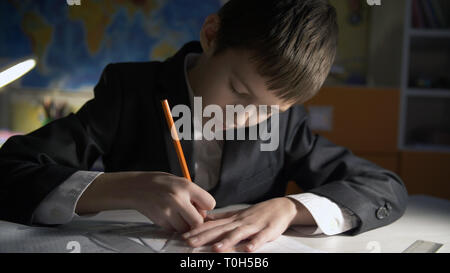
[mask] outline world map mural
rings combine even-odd
[[[126,62],[162,60],[172,55],[186,42],[199,39],[199,32],[206,16],[217,11],[225,1],[216,0],[79,0],[80,5],[69,5],[67,0],[1,0],[0,5],[0,59],[12,62],[29,57],[37,58],[37,67],[21,79],[20,86],[35,88],[49,88],[72,91],[90,88],[96,84],[104,67],[110,62]]]

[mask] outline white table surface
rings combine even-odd
[[[438,253],[450,253],[450,201],[431,197],[430,196],[410,196],[408,206],[404,215],[397,221],[389,225],[354,236],[341,236],[341,235],[317,238],[295,237],[295,239],[300,241],[308,246],[329,252],[365,252],[398,253],[402,252],[417,240],[429,241],[443,244]]]
[[[329,236],[320,235],[316,236],[304,236],[290,230],[284,234],[313,248],[328,252],[346,252],[355,253],[379,252],[398,253],[402,252],[417,240],[429,241],[443,244],[438,253],[450,252],[450,201],[427,196],[417,195],[415,196],[410,196],[408,206],[404,215],[398,220],[390,225],[369,231],[356,236],[341,235]],[[125,220],[135,222],[148,222],[147,218],[137,212],[131,211],[105,211],[91,218],[99,220]],[[218,212],[231,210],[241,208],[241,204],[217,210]]]
[[[284,235],[312,248],[327,252],[361,253],[378,252],[398,253],[402,252],[417,240],[430,241],[443,244],[438,253],[450,253],[450,201],[426,196],[410,196],[408,207],[404,215],[397,221],[387,226],[366,232],[356,236],[341,235],[329,236],[322,235],[314,236],[305,236],[289,229]],[[36,252],[46,252],[47,248],[50,252],[67,252],[65,244],[60,246],[49,243],[48,247],[40,240],[34,240],[31,232],[37,230],[49,238],[53,235],[61,240],[66,236],[85,242],[90,241],[81,234],[62,232],[55,228],[43,228],[20,226],[0,220],[0,252]],[[130,210],[121,210],[119,211],[104,211],[94,216],[77,218],[70,224],[88,221],[93,223],[102,222],[121,222],[150,223],[148,219],[136,211]],[[244,205],[237,205],[215,210],[219,212],[240,208]],[[14,237],[15,230],[19,230],[23,233],[26,228],[28,234],[26,238],[22,235]],[[21,247],[17,247],[17,240],[21,240]]]

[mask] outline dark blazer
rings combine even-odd
[[[182,176],[180,167],[171,170],[170,166],[178,166],[176,156],[160,103],[160,99],[167,98],[172,106],[179,104],[190,105],[184,74],[184,56],[190,52],[202,52],[199,42],[194,41],[184,45],[175,55],[163,62],[150,62],[109,64],[104,70],[98,83],[94,89],[95,98],[86,103],[77,113],[55,121],[27,135],[11,137],[0,150],[0,219],[32,225],[32,214],[44,197],[78,170],[89,170],[98,158],[102,156],[105,172],[130,171],[163,171]],[[394,174],[352,154],[348,149],[334,145],[322,137],[312,134],[308,126],[307,114],[303,106],[295,106],[280,115],[280,147],[274,152],[260,152],[260,140],[224,141],[220,179],[218,185],[210,191],[219,207],[237,203],[254,203],[284,195],[288,181],[293,180],[305,191],[326,197],[356,214],[360,221],[360,225],[348,233],[356,234],[391,223],[404,213],[407,201],[407,192],[400,178]],[[195,180],[192,158],[193,141],[181,141],[192,176]]]

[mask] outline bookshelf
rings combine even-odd
[[[406,0],[402,63],[400,112],[398,141],[400,149],[410,151],[439,152],[450,153],[450,1],[444,0]]]

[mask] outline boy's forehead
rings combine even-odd
[[[252,53],[250,50],[238,49],[229,49],[227,53],[224,54],[224,61],[228,62],[230,77],[234,78],[250,88],[260,100],[261,104],[272,105],[279,105],[281,111],[287,111],[292,105],[275,96],[276,92],[272,90],[269,90],[268,79],[263,77],[258,73],[257,64],[252,58]]]
[[[229,49],[227,53],[228,53],[228,57],[227,55],[226,58],[230,63],[235,73],[243,74],[257,78],[261,78],[258,73],[256,64],[251,59],[252,56],[251,51],[242,49]]]
[[[224,60],[228,63],[230,77],[240,81],[244,84],[248,85],[250,89],[255,91],[255,93],[259,90],[264,90],[268,89],[266,83],[266,79],[264,78],[258,73],[257,66],[254,61],[251,60],[251,55],[250,51],[246,50],[236,49],[229,49],[226,56],[224,56]]]

